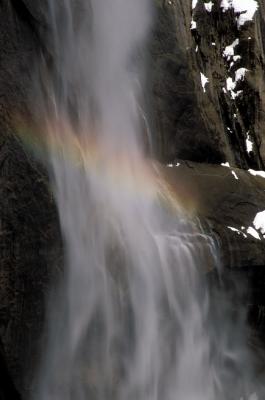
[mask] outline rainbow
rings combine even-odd
[[[67,163],[71,163],[74,167],[86,170],[96,178],[103,179],[118,190],[126,191],[130,196],[144,196],[151,200],[158,199],[163,206],[170,210],[175,214],[182,213],[191,215],[194,214],[195,206],[192,201],[191,196],[182,189],[178,194],[178,188],[170,183],[164,171],[166,169],[158,163],[143,156],[140,152],[124,151],[118,150],[108,154],[104,145],[100,142],[96,133],[92,130],[87,133],[81,132],[74,132],[69,123],[62,119],[54,121],[45,121],[41,129],[20,119],[16,118],[15,130],[25,147],[38,157],[42,158],[55,157],[61,158]]]

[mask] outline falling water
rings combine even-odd
[[[234,382],[233,396],[228,397],[224,382],[230,381],[223,372],[226,358],[232,360],[235,355],[228,354],[226,338],[216,345],[209,319],[209,298],[203,271],[206,263],[204,247],[214,252],[214,246],[210,239],[202,235],[189,223],[166,186],[161,180],[157,168],[145,155],[141,116],[144,105],[141,89],[144,84],[144,49],[150,29],[152,14],[151,0],[49,0],[49,15],[52,33],[50,43],[53,54],[52,72],[46,73],[46,126],[50,156],[51,172],[65,246],[65,268],[64,277],[53,301],[48,323],[48,339],[37,383],[37,400],[95,399],[148,400],[216,400],[239,399],[239,388],[243,383]]]

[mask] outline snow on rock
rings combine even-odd
[[[228,79],[227,77],[226,84],[227,90],[229,91],[232,98],[233,99],[234,99],[242,93],[242,90],[237,91],[233,90],[236,88],[237,81],[235,80],[234,82],[233,80],[230,76]]]
[[[200,73],[201,79],[201,84],[204,92],[205,94],[206,90],[205,87],[208,82],[209,84],[209,79],[202,73]]]
[[[230,164],[228,163],[230,162],[225,162],[227,163],[221,163],[221,166],[229,168],[231,168]],[[238,180],[239,180],[239,179],[235,171],[233,169],[231,172],[235,179]]]
[[[235,47],[239,44],[239,40],[238,38],[230,45],[226,46],[224,52],[223,50],[223,54],[224,58],[225,58],[229,61],[234,55]]]
[[[243,25],[248,21],[249,21],[253,20],[255,13],[259,7],[258,4],[257,0],[222,0],[221,4],[221,8],[222,8],[224,12],[230,9],[234,9],[234,12],[241,14],[237,17],[237,21],[238,27],[239,27]]]
[[[239,16],[238,21],[238,26],[241,26],[245,24],[245,22],[253,20],[256,10],[257,12],[258,6],[258,2],[255,0],[233,0],[235,13],[236,12],[238,12],[243,13]]]
[[[247,233],[255,238],[255,239],[260,240],[261,240],[261,239],[258,232],[252,227],[248,227],[247,232]]]
[[[260,231],[264,236],[265,234],[265,211],[263,211],[258,213],[257,213],[254,219],[253,224],[256,229],[256,230],[260,230]]]
[[[234,232],[235,232],[239,235],[241,235],[245,238],[247,238],[247,235],[243,232],[236,228],[229,226],[227,226],[227,228]]]
[[[195,22],[192,18],[191,23],[190,30],[193,30],[197,28],[197,25],[196,20]]]
[[[235,80],[236,82],[240,80],[244,80],[246,72],[249,70],[245,68],[239,68],[239,69],[235,71]]]
[[[241,56],[240,55],[236,55],[234,56],[233,57],[233,61],[235,62],[241,59]]]
[[[249,154],[252,150],[253,152],[253,142],[251,141],[249,133],[247,131],[246,146],[247,151]]]
[[[236,175],[235,171],[231,171],[232,174],[236,180],[239,180],[238,176]]]
[[[257,228],[256,224],[255,226],[255,230],[253,227],[248,227],[247,230],[246,229],[244,226],[241,226],[241,230],[240,230],[236,228],[231,226],[227,226],[227,228],[234,232],[235,232],[239,235],[241,235],[245,238],[247,238],[247,234],[242,231],[244,230],[246,230],[246,232],[253,237],[258,240],[262,240],[261,239],[259,235],[259,234],[256,230],[261,228]],[[265,210],[264,212],[263,220],[264,224],[264,235],[265,233]],[[261,231],[262,233],[262,230]]]
[[[226,82],[226,86],[228,91],[233,91],[235,88],[236,84],[230,76],[229,78],[227,78]]]
[[[206,3],[204,3],[204,6],[207,12],[211,12],[212,10],[212,8],[214,4],[211,0],[210,2]]]
[[[259,176],[263,178],[265,178],[265,171],[258,171],[251,169],[248,170],[248,171],[251,175],[255,176]]]
[[[242,67],[235,71],[235,80],[234,80],[230,77],[229,76],[226,80],[226,86],[228,91],[229,91],[232,98],[233,99],[234,99],[239,96],[242,92],[242,90],[236,91],[235,90],[236,86],[238,81],[240,81],[244,80],[245,75],[248,70],[247,69]]]
[[[195,9],[197,5],[198,1],[199,0],[192,0],[192,9]]]
[[[171,163],[166,165],[168,166],[167,167],[173,168],[174,167],[178,167],[182,164],[179,163],[175,164],[175,165]]]

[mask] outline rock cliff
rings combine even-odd
[[[194,161],[219,163],[224,160],[237,167],[262,169],[264,165],[264,140],[263,136],[264,112],[264,1],[251,1],[252,13],[243,8],[237,9],[233,7],[233,2],[226,2],[219,0],[212,2],[200,0],[196,1],[170,0],[168,1],[157,1],[157,22],[155,26],[152,53],[154,65],[153,89],[156,114],[157,152],[162,160],[173,161],[176,156]]]

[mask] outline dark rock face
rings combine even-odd
[[[155,65],[154,70],[153,86],[156,115],[156,126],[158,154],[162,160],[171,161],[176,157],[195,161],[220,163],[223,159],[240,168],[253,168],[262,169],[264,165],[264,139],[262,133],[264,122],[264,2],[260,1],[258,10],[253,19],[239,27],[237,22],[239,15],[232,9],[224,11],[221,7],[221,0],[215,1],[210,13],[206,10],[204,1],[199,0],[192,11],[192,2],[183,0],[165,1],[157,1],[159,13],[152,50]],[[232,79],[235,83],[236,73],[241,68],[247,68],[244,80],[239,79],[234,90],[236,97],[227,88],[227,79]],[[225,48],[238,39],[238,43],[234,49],[235,61],[224,56]],[[208,80],[203,91],[201,81],[201,72]],[[248,138],[252,143],[252,150],[248,152],[246,144]],[[167,42],[167,48],[160,38]]]
[[[13,380],[10,375],[6,362],[6,357],[4,353],[2,343],[0,345],[1,349],[0,350],[0,377],[1,375],[0,384],[0,399],[3,400],[11,399],[14,400],[19,400],[22,398],[21,397],[19,393],[15,387],[13,383]]]
[[[60,250],[60,236],[56,208],[47,184],[47,176],[43,169],[23,147],[16,135],[13,121],[17,114],[23,115],[26,120],[31,119],[29,107],[32,85],[32,75],[34,68],[34,61],[39,50],[38,37],[34,24],[34,19],[22,2],[4,0],[0,5],[0,128],[0,291],[0,335],[5,355],[1,354],[0,361],[1,376],[0,383],[0,393],[1,399],[17,398],[10,388],[12,383],[5,382],[9,389],[5,385],[4,370],[10,371],[17,389],[25,394],[38,361],[39,343],[43,327],[45,302],[51,277],[56,275]],[[7,358],[2,367],[2,357]]]
[[[260,152],[260,135],[258,127],[263,104],[260,100],[258,82],[263,74],[260,68],[262,60],[259,48],[260,40],[255,31],[258,24],[255,25],[254,21],[249,21],[238,27],[238,17],[233,8],[225,11],[221,7],[221,1],[217,1],[210,12],[206,11],[202,2],[198,2],[192,13],[192,18],[197,22],[197,29],[192,30],[193,41],[190,56],[198,71],[199,69],[210,81],[204,97],[201,101],[201,106],[204,110],[206,123],[212,130],[216,129],[227,143],[226,157],[229,162],[242,168],[253,167],[258,169],[263,167],[262,156]],[[239,80],[232,94],[228,88],[228,79],[236,80],[236,72],[241,68],[247,68],[245,79]],[[235,42],[239,43],[234,47],[234,54],[237,58],[224,56],[225,48]],[[253,149],[249,154],[247,151],[246,142],[248,135],[253,143]],[[213,112],[215,115],[214,120],[209,119]],[[208,103],[213,107],[211,112]]]
[[[0,177],[1,240],[0,275],[1,288],[0,295],[0,331],[9,367],[15,377],[15,381],[19,389],[28,385],[38,361],[39,342],[43,328],[45,304],[51,277],[56,277],[60,254],[60,237],[55,206],[52,197],[47,188],[47,178],[40,167],[23,150],[15,138],[9,137],[1,147],[0,164],[1,164]]]
[[[204,121],[204,116],[200,111],[200,99],[196,94],[196,82],[192,74],[193,70],[190,54],[190,49],[192,37],[184,13],[191,8],[177,3],[163,2],[158,2],[157,17],[154,27],[153,39],[151,47],[152,65],[152,79],[154,122],[154,129],[156,154],[161,161],[170,162],[177,158],[187,159],[199,162],[206,162],[219,163],[225,160],[224,146],[221,142],[221,136],[216,134]]]

